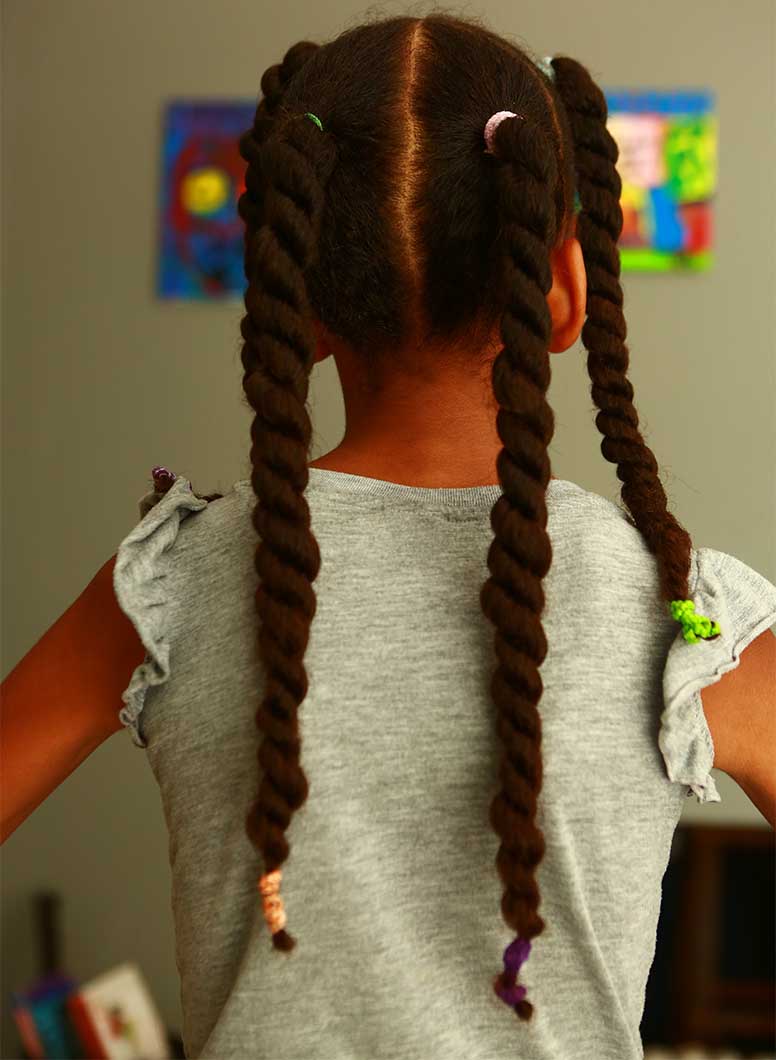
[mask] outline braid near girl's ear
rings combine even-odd
[[[291,852],[285,834],[293,814],[307,799],[308,781],[300,763],[301,742],[297,711],[309,687],[303,660],[317,603],[312,584],[320,568],[320,556],[304,494],[307,483],[311,423],[306,404],[316,345],[304,272],[316,257],[326,182],[336,159],[333,141],[304,114],[285,114],[280,100],[274,98],[272,126],[260,123],[261,143],[249,132],[240,140],[241,152],[248,163],[245,194],[239,200],[238,211],[245,223],[246,314],[241,321],[243,389],[255,414],[251,429],[251,481],[258,500],[251,519],[259,538],[254,561],[257,574],[256,606],[260,621],[258,644],[266,683],[255,721],[263,736],[257,753],[262,775],[257,798],[245,820],[247,834],[264,858],[265,872],[258,883],[276,949],[291,950],[296,942],[284,929],[286,919],[279,894],[280,868]],[[297,46],[263,83],[278,84],[294,57],[303,59],[311,51]]]
[[[264,195],[261,171],[257,161],[258,147],[270,134],[275,124],[275,118],[282,101],[287,86],[296,74],[319,48],[318,44],[308,41],[300,41],[288,49],[281,63],[270,65],[262,76],[260,83],[263,96],[257,106],[252,127],[239,138],[239,149],[241,157],[250,164],[246,173],[246,187],[249,175],[252,183],[251,195],[243,195],[238,206],[238,212],[247,225],[244,233],[246,252],[248,248],[249,229],[257,230],[261,222],[259,211]]]
[[[503,493],[492,508],[491,523],[495,535],[486,558],[491,575],[480,592],[482,610],[495,626],[495,650],[499,661],[489,688],[496,707],[496,727],[504,748],[499,770],[501,789],[491,803],[489,821],[501,840],[495,864],[505,888],[500,905],[503,917],[518,935],[504,953],[504,970],[494,981],[494,990],[524,1021],[531,1018],[534,1006],[525,999],[526,987],[516,985],[516,973],[530,951],[530,941],[544,930],[544,921],[537,912],[541,897],[534,877],[545,850],[544,836],[536,824],[538,796],[542,786],[541,718],[537,707],[543,688],[539,670],[548,648],[541,620],[545,599],[541,583],[551,564],[552,550],[547,528],[546,488],[551,476],[548,446],[554,432],[554,415],[546,399],[551,374],[548,348],[552,322],[546,299],[553,283],[549,252],[558,233],[554,193],[558,176],[554,150],[542,128],[518,115],[501,121],[494,136],[496,160],[493,177],[503,231],[503,348],[495,359],[492,371],[493,390],[498,403],[497,430],[503,445],[496,462]]]
[[[595,422],[603,437],[600,449],[605,459],[617,465],[617,475],[622,483],[621,496],[652,553],[658,558],[661,594],[667,602],[684,603],[687,597],[692,545],[691,537],[668,510],[666,495],[660,480],[656,458],[638,430],[639,418],[633,402],[634,390],[626,374],[629,362],[620,273],[620,259],[617,244],[622,230],[621,179],[616,168],[618,148],[606,125],[608,113],[605,96],[582,65],[567,56],[553,58],[554,82],[567,116],[574,145],[574,164],[582,211],[578,217],[577,236],[582,248],[587,276],[587,318],[580,335],[588,353],[587,362],[593,400],[599,409]]]
[[[260,84],[263,97],[258,105],[253,129],[258,142],[262,142],[271,129],[271,123],[283,98],[287,85],[297,73],[319,49],[320,45],[311,41],[300,41],[290,47],[285,54],[282,61],[267,68],[262,77]]]

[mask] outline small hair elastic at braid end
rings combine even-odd
[[[498,997],[512,1008],[521,1008],[525,1003],[527,987],[516,984],[516,979],[521,967],[529,957],[531,950],[531,942],[518,936],[506,948],[503,955],[504,971],[494,979],[494,990]]]
[[[323,131],[323,126],[321,120],[314,114],[310,112],[306,112],[304,116],[309,118],[316,124],[317,124],[320,130]]]
[[[672,617],[681,623],[683,630],[683,638],[690,643],[695,643],[703,639],[708,640],[714,639],[721,634],[721,629],[718,623],[712,619],[702,615],[695,614],[695,606],[693,600],[675,600],[670,602],[670,608]]]
[[[263,874],[258,881],[258,889],[262,895],[262,900],[264,916],[272,934],[272,944],[278,950],[289,951],[295,947],[295,940],[284,930],[287,920],[282,899],[279,894],[282,871],[278,868],[270,872]]]

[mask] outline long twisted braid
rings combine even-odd
[[[620,202],[622,182],[616,167],[619,149],[606,125],[608,113],[605,96],[582,65],[569,57],[555,57],[552,62],[555,84],[567,114],[573,138],[575,173],[583,209],[578,219],[578,233],[587,272],[587,318],[580,336],[588,352],[587,363],[593,399],[599,411],[594,422],[603,436],[600,449],[605,459],[615,464],[622,484],[621,496],[651,552],[657,557],[662,596],[669,602],[687,598],[692,545],[691,536],[668,510],[666,494],[659,477],[657,460],[638,430],[639,416],[633,403],[634,389],[626,375],[629,362],[620,273],[620,258],[617,246],[624,222]]]
[[[255,413],[251,431],[252,484],[258,499],[251,517],[259,539],[254,563],[259,576],[255,605],[260,619],[259,644],[266,677],[264,697],[256,713],[256,725],[263,736],[257,753],[262,775],[257,799],[246,818],[246,831],[265,859],[267,879],[261,893],[277,892],[278,870],[290,853],[285,834],[293,814],[308,798],[308,782],[300,761],[299,706],[307,692],[308,682],[303,660],[316,607],[312,586],[321,565],[306,498],[311,423],[306,404],[316,345],[303,273],[315,258],[327,174],[335,160],[334,143],[323,137],[303,115],[285,115],[277,128],[282,102],[282,87],[315,48],[305,43],[289,52],[283,64],[268,71],[261,83],[270,92],[265,113],[259,113],[253,130],[241,137],[240,150],[247,163],[246,189],[237,206],[246,226],[245,269],[249,282],[245,295],[246,314],[241,323],[244,391]],[[272,940],[275,948],[290,951],[296,942],[284,929],[285,917],[279,909]]]
[[[497,470],[503,492],[492,508],[491,523],[495,535],[486,557],[490,575],[479,595],[483,612],[495,625],[495,647],[498,663],[489,689],[497,709],[496,726],[504,747],[498,773],[502,787],[491,803],[489,821],[501,840],[495,865],[505,886],[500,908],[506,922],[518,932],[523,960],[531,948],[524,944],[544,931],[544,922],[537,910],[541,899],[534,874],[545,852],[544,836],[535,823],[539,793],[542,787],[541,720],[537,707],[543,687],[539,670],[548,648],[541,620],[545,599],[541,582],[551,565],[552,549],[547,529],[546,489],[551,476],[548,447],[554,432],[554,415],[545,398],[551,378],[548,348],[552,323],[546,297],[553,285],[549,254],[558,232],[554,198],[558,170],[554,148],[542,127],[517,117],[500,122],[494,140],[498,160],[495,177],[504,241],[502,349],[493,362],[492,385],[499,407],[495,424],[503,446],[497,458]],[[512,1005],[521,1019],[530,1019],[534,1008],[514,979],[519,963],[510,970],[509,965],[493,984],[497,994]]]

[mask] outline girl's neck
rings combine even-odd
[[[431,487],[463,488],[497,484],[496,479],[495,460],[476,463],[459,459],[446,464],[419,459],[420,455],[417,451],[409,457],[400,451],[371,449],[367,452],[343,444],[309,463],[310,467],[358,475],[406,485],[426,488]]]

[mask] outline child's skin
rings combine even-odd
[[[362,360],[315,320],[319,343],[315,362],[333,354],[338,369],[346,411],[346,433],[338,446],[309,464],[313,467],[347,472],[413,486],[444,487],[466,487],[497,483],[496,457],[503,446],[496,429],[496,406],[490,375],[492,361],[503,345],[498,330],[493,336],[491,346],[469,358],[445,356],[445,351],[405,352],[403,360],[415,366],[411,374],[392,363],[379,394],[371,395],[363,383]],[[563,352],[578,340],[585,318],[587,287],[582,249],[573,235],[551,253],[553,284],[547,299],[552,321],[550,352]]]

